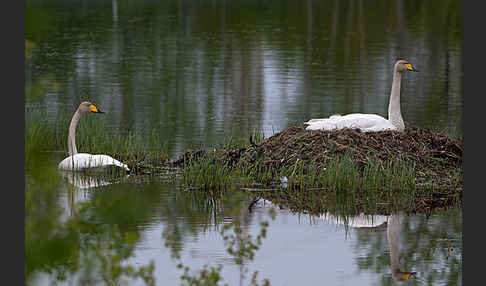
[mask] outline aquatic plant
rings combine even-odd
[[[234,216],[232,222],[224,225],[220,230],[220,233],[223,238],[227,253],[232,256],[236,264],[240,266],[240,283],[246,278],[245,274],[248,273],[248,268],[243,265],[253,260],[256,252],[260,248],[267,233],[267,229],[269,225],[268,221],[264,221],[260,223],[260,232],[254,237],[242,229],[240,216]],[[172,256],[179,261],[177,267],[184,271],[181,277],[181,285],[193,286],[206,285],[208,286],[217,285],[224,280],[221,273],[223,267],[221,264],[214,266],[204,265],[201,270],[192,271],[190,267],[184,265],[180,259],[180,255]],[[258,271],[253,271],[250,282],[254,286],[262,285],[263,286],[270,286],[270,280],[264,279],[259,285],[258,280]],[[268,214],[273,220],[275,217],[275,213],[270,210]]]
[[[235,169],[234,173],[241,177],[240,183],[243,183],[245,181],[249,184],[269,185],[274,183],[278,181],[278,176],[279,170],[267,165],[262,158],[254,161],[252,165],[243,164],[239,164]]]
[[[99,224],[90,211],[97,201],[87,201],[71,205],[71,215],[67,216],[58,201],[60,183],[56,164],[39,165],[38,161],[32,161],[33,166],[26,175],[25,201],[25,277],[27,285],[35,282],[35,278],[38,273],[52,274],[50,278],[54,283],[71,279],[76,284],[89,285],[101,282],[108,285],[128,284],[132,279],[140,279],[147,285],[155,285],[155,279],[153,275],[154,263],[143,266],[135,266],[124,262],[133,255],[134,247],[139,238],[138,232],[120,230],[117,225]]]
[[[347,153],[344,156],[333,159],[329,161],[321,175],[317,178],[320,185],[327,188],[338,191],[341,190],[354,191],[358,188],[360,184],[359,177],[359,172],[357,164]]]
[[[210,189],[215,188],[222,188],[229,186],[231,178],[230,177],[230,169],[214,156],[205,155],[201,158],[194,159],[190,157],[184,164],[182,175],[182,182],[189,187],[194,188]]]

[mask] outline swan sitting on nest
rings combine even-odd
[[[355,113],[342,116],[340,115],[334,115],[328,118],[320,119],[312,119],[304,123],[309,125],[305,130],[333,130],[349,128],[354,129],[359,129],[364,132],[374,132],[390,130],[395,130],[401,132],[405,130],[404,122],[402,118],[400,104],[400,96],[401,74],[405,71],[418,71],[406,60],[398,60],[394,66],[394,74],[388,110],[388,119],[375,114],[367,114]]]
[[[78,153],[75,142],[75,133],[77,124],[82,115],[88,113],[104,113],[90,102],[82,102],[77,109],[72,118],[69,129],[68,140],[68,151],[69,157],[66,158],[59,163],[58,168],[61,170],[77,171],[89,168],[96,168],[114,166],[123,168],[129,171],[128,166],[115,159],[110,156],[101,154],[99,155],[93,155],[85,153]]]

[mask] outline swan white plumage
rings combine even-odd
[[[82,115],[88,113],[104,113],[90,102],[82,102],[77,109],[72,118],[69,129],[68,140],[68,154],[70,155],[59,163],[58,168],[62,170],[66,170],[75,171],[90,168],[96,168],[114,166],[123,168],[129,171],[128,166],[108,155],[98,154],[100,155],[93,155],[85,153],[78,153],[75,142],[75,133],[77,124]]]
[[[369,114],[355,113],[342,116],[340,115],[334,115],[328,118],[318,119],[312,119],[304,123],[310,125],[306,127],[306,130],[337,130],[346,128],[359,129],[364,132],[374,132],[390,130],[395,130],[401,132],[405,129],[404,123],[401,112],[400,103],[400,96],[401,74],[405,71],[419,71],[405,60],[398,60],[394,66],[394,74],[388,110],[388,119],[375,114]]]

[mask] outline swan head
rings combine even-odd
[[[400,275],[397,275],[396,280],[402,282],[400,281],[405,281],[409,279],[412,276],[416,274],[416,272],[402,272],[398,273]]]
[[[83,102],[79,105],[78,109],[82,114],[91,113],[105,113],[102,111],[90,102],[86,101],[84,102]]]
[[[418,70],[414,67],[406,60],[398,60],[395,65],[395,70],[399,72],[409,71],[418,72]]]

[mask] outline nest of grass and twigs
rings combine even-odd
[[[294,190],[285,200],[287,205],[298,209],[308,204],[307,211],[311,210],[310,203],[314,206],[316,211],[321,211],[314,201],[304,205],[301,199],[297,198],[295,190],[300,190],[309,194],[309,189],[320,188],[327,190],[353,192],[356,204],[366,200],[373,192],[377,203],[395,196],[397,192],[405,194],[407,208],[411,211],[426,211],[437,208],[444,208],[461,205],[462,201],[462,160],[463,144],[461,139],[453,138],[424,129],[408,126],[404,132],[389,131],[369,133],[364,133],[357,130],[348,129],[333,131],[307,131],[304,126],[293,126],[257,143],[251,141],[243,147],[239,145],[234,148],[219,148],[208,151],[200,150],[187,152],[177,159],[169,162],[171,166],[183,168],[190,165],[193,173],[198,161],[207,163],[198,165],[208,168],[207,162],[213,162],[219,166],[224,166],[226,175],[235,174],[246,178],[245,182],[261,186],[269,186],[278,182],[283,175],[288,179],[288,187]],[[280,200],[286,197],[282,192]],[[292,198],[299,202],[292,204]]]

